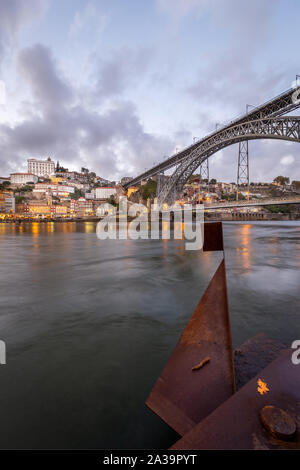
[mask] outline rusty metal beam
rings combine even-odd
[[[181,435],[185,434],[234,393],[235,388],[233,358],[226,283],[225,263],[223,259],[184,331],[175,349],[147,400],[145,404],[171,427]],[[205,245],[204,249],[223,250],[222,223],[213,224],[205,224]]]
[[[223,234],[222,226],[222,222],[209,222],[204,224],[204,240],[203,251],[224,251]]]
[[[176,450],[195,449],[300,449],[300,366],[294,365],[291,360],[293,349],[288,349],[281,352],[280,356],[224,403],[175,444],[171,449]],[[292,428],[291,423],[295,424],[296,433],[286,440],[279,437],[282,427],[286,432],[287,424]],[[274,407],[277,412],[279,407],[283,415],[288,414],[290,423],[284,422],[278,412],[267,416],[268,422],[266,426],[264,413]],[[262,381],[266,386],[258,386]]]

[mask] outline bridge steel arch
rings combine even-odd
[[[284,140],[294,142],[300,142],[300,116],[285,116],[283,117],[258,119],[238,124],[220,131],[204,141],[188,154],[176,169],[159,193],[157,202],[160,207],[165,202],[173,202],[175,191],[181,191],[186,181],[203,162],[212,155],[222,149],[244,140],[273,139]]]
[[[292,88],[282,93],[274,98],[255,108],[243,115],[238,117],[226,124],[222,127],[189,146],[163,161],[136,177],[126,184],[123,185],[125,189],[140,183],[162,172],[172,168],[180,164],[194,151],[205,141],[213,136],[217,136],[219,133],[232,127],[243,123],[277,116],[277,118],[300,107],[300,99],[298,99],[300,94],[300,87],[296,88]]]

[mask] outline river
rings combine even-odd
[[[95,223],[48,223],[0,224],[0,339],[6,342],[8,364],[0,366],[0,448],[167,448],[177,439],[177,435],[143,405],[146,399],[218,264],[221,253],[186,252],[182,241],[130,240],[100,240],[95,236]],[[261,222],[245,223],[224,223],[227,276],[233,342],[235,347],[258,332],[264,332],[289,344],[300,336],[300,222]]]

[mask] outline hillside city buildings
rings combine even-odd
[[[80,172],[72,171],[57,164],[50,158],[43,160],[30,158],[27,162],[28,171],[12,173],[9,177],[0,177],[0,219],[15,216],[29,218],[56,218],[91,217],[96,215],[97,209],[103,202],[107,202],[112,197],[116,197],[119,191],[124,192],[115,182],[111,182],[91,172],[86,168],[82,168]]]
[[[80,173],[61,166],[49,158],[45,160],[39,160],[31,158],[27,162],[28,172],[15,172],[8,176],[0,176],[0,220],[9,217],[47,219],[78,218],[92,217],[104,215],[103,203],[108,202],[116,206],[120,196],[126,196],[133,203],[148,203],[155,202],[156,192],[159,177],[155,177],[149,182],[145,181],[139,186],[131,186],[126,192],[122,185],[130,181],[130,177],[123,177],[119,183],[102,178],[86,168],[81,168]],[[236,185],[232,183],[218,182],[214,180],[200,180],[199,175],[193,175],[185,185],[177,201],[181,204],[187,203],[192,205],[204,203],[224,202],[236,199]],[[280,196],[292,192],[300,193],[300,182],[289,183],[288,178],[278,177],[271,183],[251,183],[249,192],[247,187],[240,189],[239,198],[261,198],[276,194]],[[165,180],[169,177],[165,175]]]

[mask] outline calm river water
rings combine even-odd
[[[7,364],[0,366],[0,448],[166,448],[174,442],[177,436],[143,405],[147,397],[218,264],[220,253],[186,252],[182,241],[99,241],[95,234],[95,223],[81,223],[0,225],[0,339],[7,343]],[[224,223],[228,287],[234,347],[259,332],[264,332],[289,344],[300,336],[300,222]]]

